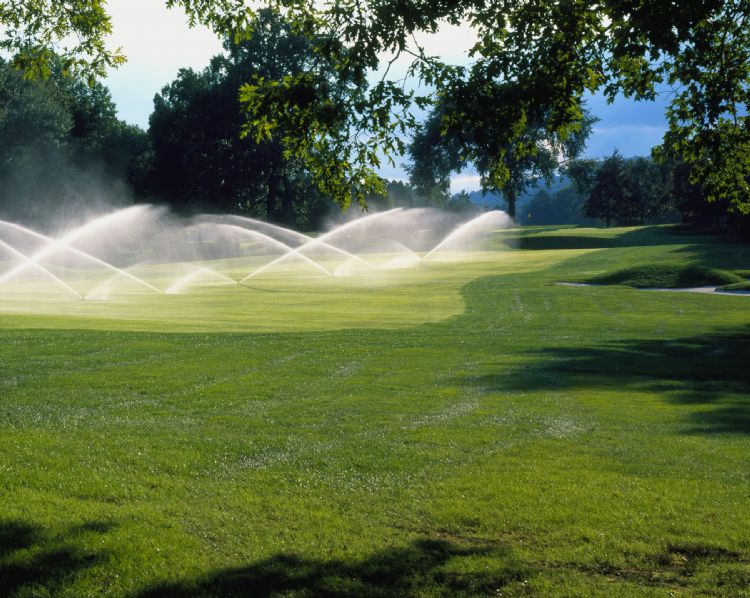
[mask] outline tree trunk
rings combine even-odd
[[[506,197],[507,205],[508,210],[507,211],[508,216],[515,222],[516,212],[516,197]]]
[[[273,165],[269,173],[268,180],[268,191],[266,199],[266,216],[269,221],[278,221],[280,216],[281,192],[282,178],[276,165]]]
[[[606,207],[606,227],[609,228],[610,226],[611,204],[611,200],[608,196],[607,198]]]
[[[281,217],[286,225],[293,225],[295,221],[294,204],[294,198],[291,183],[289,179],[286,175],[283,175],[282,180],[283,189],[281,211]]]

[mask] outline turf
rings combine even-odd
[[[750,299],[742,296],[647,293],[621,286],[573,288],[553,284],[649,262],[737,270],[750,264],[750,247],[707,236],[670,235],[661,229],[539,229],[498,233],[486,252],[463,264],[438,263],[376,283],[267,280],[252,289],[208,289],[190,295],[98,303],[6,300],[0,350],[0,596],[354,595],[741,596],[750,594],[750,373]]]
[[[742,278],[736,274],[718,269],[695,265],[657,264],[645,264],[598,275],[587,280],[587,283],[611,285],[615,284],[631,286],[637,288],[683,288],[730,285],[744,282]]]
[[[750,281],[743,281],[745,282],[740,282],[726,285],[719,287],[718,290],[726,292],[729,291],[750,291]]]

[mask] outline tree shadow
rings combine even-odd
[[[594,389],[627,389],[655,392],[671,403],[712,407],[691,410],[687,417],[695,424],[690,433],[750,433],[750,325],[740,328],[690,337],[667,340],[627,340],[582,347],[549,347],[532,353],[534,359],[526,367],[507,373],[473,377],[462,382],[492,388],[531,391],[558,389],[569,385]]]
[[[518,249],[527,250],[555,250],[578,249],[599,249],[617,246],[615,238],[588,236],[558,235],[545,235],[543,236],[516,237],[513,242],[513,247]]]
[[[703,235],[691,235],[687,233],[676,235],[671,227],[655,225],[637,228],[616,234],[612,234],[602,227],[602,236],[592,235],[589,231],[585,234],[576,234],[577,228],[566,228],[568,234],[548,234],[562,229],[553,229],[542,231],[529,231],[520,228],[504,234],[500,239],[506,245],[513,248],[529,250],[599,249],[670,245],[690,243],[701,246],[735,245],[737,240],[732,237],[707,237]]]
[[[102,561],[104,555],[83,550],[76,546],[73,540],[85,533],[105,533],[112,528],[111,524],[102,522],[91,522],[77,526],[72,526],[60,534],[52,534],[39,526],[32,525],[22,521],[8,519],[0,521],[0,597],[9,597],[19,595],[43,595],[54,594],[68,584],[77,573]]]
[[[691,244],[674,250],[685,258],[689,259],[690,263],[706,267],[716,267],[733,270],[747,269],[750,262],[750,243],[728,242],[721,243]]]
[[[490,543],[456,543],[442,540],[418,540],[405,547],[379,551],[360,561],[306,559],[297,556],[280,554],[241,568],[220,570],[206,577],[174,584],[153,587],[137,595],[137,598],[212,596],[248,596],[259,597],[294,594],[313,596],[370,598],[392,596],[408,596],[433,588],[444,595],[461,596],[495,595],[504,586],[527,579],[530,574],[528,568],[513,557],[509,548]],[[460,569],[461,560],[473,557],[492,557],[492,567],[488,569],[483,559],[481,571]]]

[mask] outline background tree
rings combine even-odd
[[[32,81],[25,79],[21,73],[0,58],[0,167],[5,170],[28,165],[38,154],[58,150],[64,146],[69,132],[73,126],[72,117],[65,104],[59,90],[47,82],[38,80]]]
[[[309,226],[324,216],[328,206],[321,194],[317,192],[303,163],[286,152],[276,136],[260,139],[239,135],[246,116],[241,110],[238,98],[240,87],[249,79],[299,74],[314,58],[310,45],[304,37],[294,34],[277,13],[267,10],[260,13],[249,38],[237,43],[225,42],[226,55],[216,55],[201,73],[183,68],[174,81],[155,97],[149,130],[154,153],[151,181],[153,193],[180,208],[200,207],[213,210],[250,213],[288,224],[300,223]]]
[[[598,169],[589,195],[585,204],[585,212],[586,216],[597,219],[603,219],[608,228],[612,221],[618,214],[624,203],[626,195],[625,191],[627,183],[625,161],[616,150],[611,156],[603,159]]]
[[[619,225],[631,225],[662,222],[675,216],[673,196],[670,192],[669,173],[664,165],[659,165],[649,158],[639,157],[625,159],[617,151],[600,161],[588,161],[577,165],[570,171],[578,177],[577,188],[581,190],[588,190],[585,205],[586,216],[605,220],[608,227],[614,219]]]
[[[489,207],[482,208],[473,202],[472,202],[470,194],[466,191],[461,191],[452,195],[444,208],[453,212],[463,213],[478,212],[483,209],[487,209]]]
[[[523,214],[520,214],[519,220],[522,224],[533,225],[574,224],[584,224],[589,225],[593,222],[585,216],[585,196],[578,193],[574,185],[569,184],[554,192],[543,189],[538,190],[526,207]]]
[[[644,157],[638,157],[625,161],[625,178],[623,192],[623,200],[618,211],[618,222],[625,224],[641,224],[658,221],[668,213],[672,208],[666,182],[664,170],[652,160]]]
[[[450,200],[450,174],[462,170],[466,165],[466,161],[461,154],[461,149],[455,138],[443,138],[443,112],[437,109],[431,112],[420,126],[416,130],[408,147],[410,162],[406,167],[409,177],[409,181],[418,195],[424,198],[431,204],[437,207],[442,207]]]
[[[576,158],[582,151],[595,119],[586,113],[579,129],[565,138],[549,134],[544,115],[526,126],[525,130],[513,140],[501,140],[501,132],[480,127],[467,118],[470,110],[477,109],[466,106],[469,99],[462,95],[452,98],[443,95],[440,104],[417,130],[408,150],[412,163],[409,167],[410,180],[422,193],[431,194],[436,189],[445,193],[449,187],[451,174],[466,168],[470,162],[481,175],[483,189],[502,193],[507,203],[508,214],[515,219],[517,200],[528,188],[542,180],[549,182],[567,162]],[[506,93],[502,85],[502,91],[494,90],[484,99],[486,111],[492,111],[496,93]]]
[[[117,110],[109,90],[99,82],[91,82],[66,74],[59,64],[53,72],[50,82],[58,90],[64,105],[72,120],[72,125],[68,132],[67,144],[72,162],[81,168],[92,165],[103,171],[104,175],[124,180],[140,190],[143,185],[144,172],[142,162],[147,159],[149,152],[148,139],[145,132],[138,126],[125,123],[117,118]]]
[[[0,60],[0,209],[6,216],[27,217],[42,221],[74,204],[101,202],[105,194],[114,202],[131,200],[126,183],[137,184],[142,173],[138,168],[148,150],[144,131],[118,120],[108,91],[100,84],[89,85],[81,79],[63,75],[59,64],[52,65],[55,69],[49,79],[29,79],[8,63]]]
[[[717,228],[721,226],[722,222],[729,214],[729,201],[725,199],[708,202],[700,185],[691,181],[691,167],[682,161],[666,160],[661,163],[664,176],[669,203],[680,213],[684,221],[700,226],[713,226]]]
[[[597,171],[599,167],[599,160],[588,158],[571,160],[563,170],[563,174],[569,177],[577,193],[584,195],[589,194],[595,182]]]

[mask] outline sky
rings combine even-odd
[[[211,31],[203,27],[189,28],[183,9],[166,9],[164,0],[109,0],[107,5],[113,20],[113,34],[109,42],[112,47],[121,47],[129,60],[126,64],[108,75],[105,83],[110,89],[121,119],[146,128],[153,105],[154,95],[175,78],[179,69],[186,67],[201,69],[207,65],[211,56],[222,51],[221,42]],[[611,106],[599,95],[587,99],[591,113],[600,119],[589,138],[585,154],[590,158],[611,154],[617,148],[624,156],[649,155],[651,147],[659,143],[666,128],[664,102],[635,102],[621,97]],[[468,64],[467,51],[474,39],[469,27],[445,26],[434,36],[422,36],[419,40],[428,53],[438,55],[455,64]],[[479,176],[469,171],[453,176],[451,192],[479,189]],[[403,167],[399,164],[394,168],[385,166],[379,174],[391,179],[407,179]],[[391,72],[397,74],[405,68],[405,62],[395,64]]]

